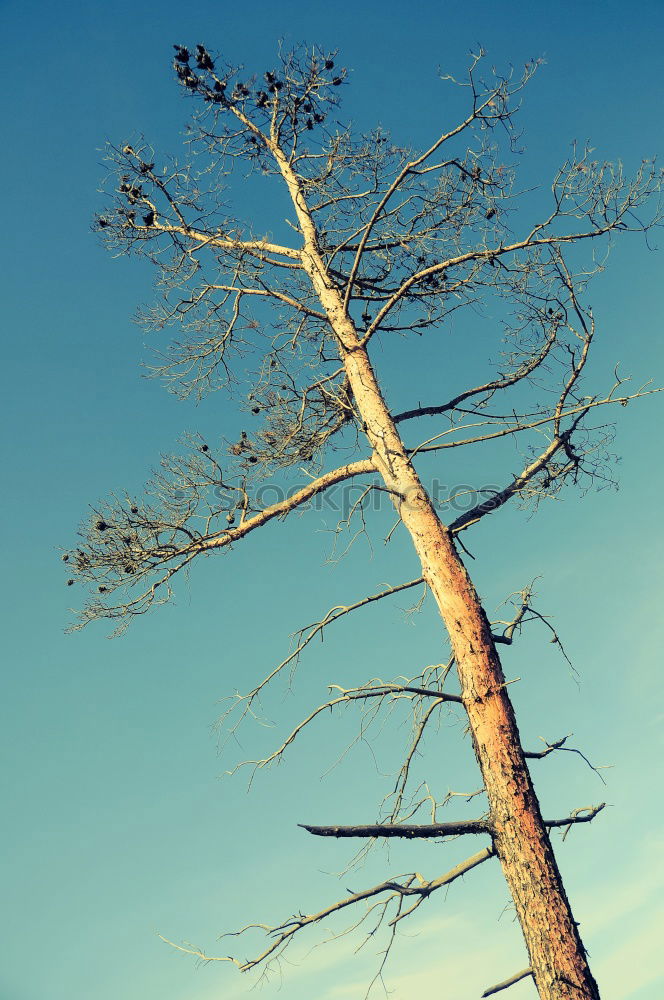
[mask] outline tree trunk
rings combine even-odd
[[[316,229],[295,175],[279,149],[273,151],[290,192],[304,238],[302,261],[337,338],[340,354],[377,468],[412,540],[421,563],[423,575],[435,599],[449,636],[474,748],[489,803],[494,846],[515,905],[529,955],[533,977],[541,1000],[601,1000],[589,966],[544,823],[523,751],[514,713],[505,685],[505,678],[485,611],[445,525],[441,522],[407,452],[383,397],[368,356],[336,286],[330,280],[318,246]]]
[[[380,472],[410,535],[421,562],[424,577],[433,594],[449,634],[474,747],[488,799],[495,846],[522,928],[537,988],[542,1000],[599,1000],[599,991],[590,971],[543,820],[521,744],[514,713],[505,685],[505,678],[487,618],[474,587],[446,528],[441,522],[407,454],[382,397],[365,351],[354,349],[345,358],[346,369]]]
[[[505,685],[505,678],[486,614],[446,527],[442,524],[413,466],[383,398],[365,349],[360,346],[353,326],[334,291],[318,288],[340,342],[343,361],[377,466],[419,556],[424,577],[435,598],[450,639],[475,753],[483,778],[489,804],[494,844],[520,921],[537,989],[542,1000],[599,1000],[599,993],[566,895],[522,749],[514,712]]]

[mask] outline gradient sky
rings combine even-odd
[[[292,694],[278,687],[267,707],[277,729],[246,728],[240,745],[220,755],[214,725],[224,696],[249,684],[286,654],[290,632],[328,610],[418,573],[407,544],[356,546],[345,560],[329,564],[331,519],[317,511],[258,533],[223,560],[208,560],[178,585],[176,603],[135,623],[125,637],[108,642],[103,626],[65,636],[72,594],[65,586],[57,547],[71,545],[88,505],[116,488],[138,491],[161,452],[172,450],[184,429],[233,436],[242,418],[218,396],[195,406],[178,402],[140,370],[148,355],[131,315],[151,297],[151,273],[142,262],[111,259],[91,233],[105,139],[122,141],[142,132],[163,152],[176,151],[189,110],[171,78],[170,45],[202,41],[234,62],[271,65],[277,41],[321,40],[352,70],[340,117],[367,127],[380,120],[400,142],[422,145],[445,120],[447,98],[435,70],[464,71],[468,50],[481,42],[498,68],[542,55],[547,63],[527,90],[522,117],[528,183],[547,185],[573,139],[590,140],[600,158],[623,159],[629,169],[662,148],[664,4],[607,2],[453,3],[212,3],[5,3],[0,4],[3,53],[3,382],[4,668],[0,731],[2,770],[0,1000],[241,1000],[253,984],[227,965],[202,966],[162,944],[156,932],[224,955],[216,935],[252,920],[277,921],[399,872],[417,870],[432,878],[478,848],[466,843],[397,845],[336,882],[353,851],[306,835],[295,823],[371,820],[406,734],[402,728],[376,735],[373,751],[363,742],[321,781],[355,730],[352,714],[313,730],[280,767],[258,776],[249,794],[245,777],[219,778],[239,758],[264,752],[331,684],[394,676],[442,659],[440,626],[431,607],[410,618],[399,599],[339,625],[302,662]],[[661,990],[662,810],[657,790],[661,749],[662,541],[661,402],[655,396],[618,412],[619,491],[566,496],[532,517],[506,510],[485,521],[472,538],[475,577],[489,610],[537,576],[541,610],[551,614],[581,677],[578,684],[543,632],[535,629],[505,655],[526,746],[567,734],[603,771],[607,787],[571,753],[540,762],[535,775],[546,816],[605,799],[613,808],[555,845],[604,1000],[658,1000]],[[421,908],[399,939],[385,977],[394,1000],[469,1000],[527,963],[498,868],[488,864]],[[591,375],[597,389],[607,384],[616,361],[639,382],[664,379],[661,255],[628,236],[589,295],[601,330]],[[377,966],[378,942],[354,954],[357,939],[309,951],[321,936],[313,934],[257,996],[360,1000]],[[442,789],[473,790],[477,774],[458,716],[451,714],[429,747],[429,771]],[[438,385],[419,342],[414,355],[386,350],[380,364],[393,396],[411,404]],[[509,1000],[535,997],[527,980],[511,990]]]

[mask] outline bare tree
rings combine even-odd
[[[432,894],[490,858],[498,857],[529,951],[528,968],[486,991],[485,997],[531,975],[543,1000],[590,1000],[599,996],[552,850],[549,830],[592,820],[604,806],[585,807],[564,818],[543,820],[527,762],[568,748],[567,736],[530,753],[523,750],[497,646],[512,643],[530,620],[552,627],[535,607],[530,589],[517,596],[513,617],[491,623],[462,561],[466,531],[509,503],[532,506],[572,484],[587,487],[606,481],[611,425],[594,423],[594,414],[657,390],[646,385],[631,389],[619,375],[606,391],[587,394],[583,378],[595,332],[595,317],[583,299],[588,280],[602,269],[611,237],[626,230],[646,233],[662,220],[656,200],[662,177],[652,162],[644,160],[633,178],[577,147],[556,174],[541,216],[524,225],[516,183],[518,97],[538,67],[528,63],[521,76],[481,75],[482,52],[473,57],[465,80],[442,79],[465,90],[468,111],[456,124],[444,123],[424,152],[400,147],[380,128],[359,137],[336,121],[336,106],[347,75],[334,54],[316,47],[280,53],[275,68],[256,78],[223,63],[198,44],[193,52],[178,44],[173,65],[180,84],[197,102],[184,161],[163,160],[144,142],[108,148],[113,169],[108,208],[95,221],[112,250],[143,255],[156,264],[164,297],[141,317],[149,328],[175,327],[179,332],[154,369],[183,397],[223,388],[243,393],[260,429],[217,447],[192,436],[183,456],[165,459],[142,501],[119,495],[94,509],[77,546],[62,557],[95,592],[77,627],[105,617],[120,627],[170,597],[174,577],[200,556],[230,549],[257,528],[294,512],[351,478],[362,484],[344,522],[363,528],[376,490],[390,497],[398,529],[408,533],[421,564],[420,577],[337,607],[300,632],[293,652],[248,693],[237,697],[225,722],[232,729],[256,710],[264,687],[294,664],[311,641],[341,617],[411,588],[430,591],[443,619],[452,651],[449,660],[408,677],[361,680],[351,689],[336,687],[267,758],[247,763],[261,769],[277,759],[320,714],[357,701],[372,716],[404,701],[413,709],[413,741],[377,821],[361,826],[304,826],[315,836],[361,838],[476,836],[489,843],[450,871],[428,880],[418,873],[402,874],[275,926],[262,925],[268,944],[250,959],[226,958],[175,945],[206,960],[234,961],[243,971],[274,962],[302,930],[342,910],[361,908],[359,919],[386,925],[391,943],[397,926]],[[493,325],[503,353],[492,375],[474,385],[455,385],[455,354],[434,348],[445,364],[440,397],[397,414],[390,410],[372,360],[372,343],[398,336],[439,335],[453,311],[469,307]],[[450,701],[465,713],[483,785],[465,798],[484,797],[487,809],[479,819],[439,822],[440,803],[424,786],[413,787],[411,765],[424,733]],[[522,442],[523,468],[456,518],[443,514],[421,476],[421,457],[508,438]],[[227,210],[234,183],[279,183],[290,203],[292,240],[287,244],[264,234],[279,220],[237,220]],[[261,486],[294,467],[305,469],[306,483],[270,505],[261,504]],[[453,668],[458,678],[459,694],[444,689]]]

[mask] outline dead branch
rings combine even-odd
[[[561,827],[565,827],[562,839],[565,840],[572,826],[581,823],[591,822],[596,816],[600,812],[606,807],[606,803],[602,803],[596,806],[582,807],[574,810],[568,817],[562,819],[547,821],[546,826],[550,828]]]
[[[93,510],[91,520],[84,530],[84,540],[80,545],[66,554],[69,567],[79,579],[96,585],[98,596],[83,609],[80,622],[71,627],[76,630],[99,618],[118,619],[127,623],[131,616],[144,613],[154,605],[169,598],[171,579],[200,555],[229,548],[255,530],[300,508],[326,489],[355,476],[376,472],[372,460],[366,459],[345,465],[319,476],[291,495],[246,517],[249,500],[245,486],[231,488],[225,481],[218,464],[214,462],[217,486],[229,492],[231,498],[226,504],[200,514],[203,494],[193,491],[182,499],[177,491],[171,495],[172,481],[186,469],[177,465],[174,476],[157,479],[156,488],[162,509],[145,505],[140,507],[128,498],[115,499],[103,509]],[[242,499],[240,524],[232,526],[238,503],[238,492]],[[116,604],[110,603],[109,598],[117,590],[127,598]],[[215,529],[214,524],[223,514],[227,526]],[[201,486],[207,491],[215,479],[205,479]],[[147,588],[138,592],[140,581],[151,580]],[[203,530],[194,526],[197,515],[203,520]]]
[[[252,766],[255,770],[267,767],[282,757],[288,747],[294,742],[301,732],[322,714],[344,704],[374,699],[399,698],[404,695],[414,695],[434,699],[430,711],[446,702],[462,703],[460,696],[408,685],[401,685],[394,683],[345,690],[339,697],[330,699],[317,707],[297,725],[279,747],[268,756],[260,760],[243,760],[230,774],[246,766]],[[338,685],[330,685],[331,689],[338,688]],[[284,661],[281,666],[285,666],[288,661]]]
[[[485,834],[491,832],[490,822],[486,819],[475,819],[452,822],[422,825],[396,824],[376,824],[353,826],[315,826],[304,824],[297,824],[315,836],[341,838],[366,837],[375,837],[415,839],[421,839],[470,834]]]
[[[509,978],[497,984],[486,989],[480,997],[485,998],[506,989],[520,981],[532,975],[532,968],[528,967],[515,974]]]
[[[355,826],[317,826],[302,824],[297,825],[316,836],[340,838],[365,837],[374,837],[416,839],[422,839],[469,834],[492,834],[492,826],[489,818],[432,824],[375,824]],[[606,802],[596,806],[582,807],[575,810],[567,817],[561,819],[545,820],[546,828],[566,827],[567,831],[574,824],[590,822],[605,808]]]
[[[569,747],[565,746],[566,741],[574,734],[570,734],[550,744],[541,737],[540,738],[545,744],[545,749],[538,751],[524,751],[524,757],[527,759],[542,759],[551,753],[560,750],[576,754],[581,757],[591,770],[595,772],[605,785],[605,780],[600,772],[600,768],[593,765],[584,753],[577,748]]]
[[[237,693],[232,699],[232,704],[222,715],[217,724],[218,728],[226,726],[231,715],[239,709],[239,719],[231,726],[227,726],[227,739],[235,733],[246,716],[253,713],[253,705],[267,686],[288,667],[294,669],[304,649],[317,637],[323,638],[326,627],[348,614],[366,606],[424,583],[423,578],[417,578],[405,583],[388,587],[377,593],[363,598],[351,605],[336,605],[321,620],[298,630],[295,648],[251,690],[245,694]],[[304,728],[327,708],[333,709],[335,705],[368,698],[383,698],[389,695],[398,695],[401,684],[384,685],[381,681],[379,686],[363,695],[363,688],[345,691],[339,698],[327,702],[314,711],[295,728],[283,744],[272,754],[262,760],[246,760],[237,765],[229,774],[247,766],[262,768],[278,759]],[[440,691],[421,689],[403,693],[437,698],[441,701],[457,701],[459,697],[452,695],[441,695]]]
[[[572,734],[569,734],[553,743],[549,743],[545,741],[545,749],[540,751],[524,751],[524,756],[528,759],[542,759],[555,751],[561,749],[570,749],[563,746]]]
[[[531,421],[518,422],[514,425],[497,431],[460,440],[450,441],[436,444],[430,443],[418,445],[416,450],[418,454],[443,450],[495,440],[513,434],[517,434],[553,423],[557,418],[555,414],[548,415]],[[615,404],[625,406],[632,400],[664,391],[663,387],[653,389],[642,389],[635,393],[618,396],[614,395],[609,395],[601,399],[591,399],[586,403],[565,409],[559,416],[563,418],[585,413],[597,407]],[[436,438],[447,436],[451,431],[446,431],[436,436]],[[455,428],[454,432],[462,428]],[[451,531],[454,525],[450,525]],[[461,530],[458,526],[455,530]],[[432,443],[434,438],[429,439]]]
[[[450,884],[495,855],[493,847],[487,847],[454,867],[445,874],[428,881],[418,872],[387,880],[357,893],[349,890],[348,895],[317,912],[309,915],[298,914],[278,925],[251,924],[226,937],[238,937],[254,929],[261,930],[274,939],[266,949],[254,958],[242,961],[230,956],[212,956],[201,950],[188,945],[179,945],[160,934],[161,940],[178,950],[194,956],[203,962],[232,962],[244,973],[282,954],[297,933],[309,926],[321,923],[329,917],[347,908],[363,902],[367,903],[384,894],[388,894],[385,904],[408,897],[416,897],[417,905],[441,888]],[[370,905],[358,923],[363,923],[374,909]],[[406,913],[398,915],[404,917],[412,912],[413,908]]]

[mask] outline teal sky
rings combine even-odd
[[[131,315],[152,296],[150,270],[140,261],[112,260],[89,230],[100,200],[103,142],[143,134],[163,152],[175,152],[190,109],[171,78],[171,44],[204,42],[236,63],[269,66],[278,41],[321,40],[352,71],[339,118],[368,128],[380,120],[400,142],[422,145],[445,120],[448,98],[436,70],[464,71],[468,50],[482,44],[498,68],[542,56],[547,61],[523,97],[524,179],[545,189],[573,140],[590,140],[599,158],[622,159],[628,169],[662,149],[664,4],[649,0],[635,9],[616,2],[414,3],[212,3],[50,3],[0,3],[3,52],[3,363],[3,695],[0,706],[2,765],[0,1000],[241,1000],[253,983],[223,963],[203,967],[163,945],[156,933],[223,955],[229,947],[216,936],[250,921],[278,922],[396,873],[417,870],[432,878],[479,848],[475,843],[394,846],[336,882],[353,851],[306,835],[296,823],[372,821],[408,732],[399,722],[332,766],[357,729],[351,713],[311,730],[280,767],[259,775],[248,794],[246,777],[220,778],[239,759],[264,753],[334,684],[415,672],[444,658],[441,627],[431,607],[408,617],[399,598],[339,624],[302,661],[291,692],[278,685],[265,707],[276,729],[247,726],[238,745],[220,754],[214,725],[226,695],[248,686],[288,652],[290,632],[342,604],[418,574],[407,544],[358,543],[343,561],[329,562],[332,518],[316,511],[256,533],[226,558],[208,560],[177,586],[176,602],[135,623],[124,637],[108,642],[103,626],[65,636],[73,594],[65,587],[58,547],[71,545],[88,505],[116,488],[137,492],[162,452],[173,450],[185,429],[233,436],[243,418],[218,395],[196,406],[179,402],[140,370],[149,355]],[[556,849],[604,1000],[659,1000],[661,989],[662,810],[657,788],[661,748],[662,548],[661,401],[653,396],[616,413],[619,492],[567,493],[531,518],[513,509],[488,518],[467,541],[477,558],[471,569],[489,610],[538,576],[539,608],[552,616],[581,678],[578,684],[544,632],[535,628],[503,656],[527,747],[568,733],[605,776],[606,786],[572,753],[533,765],[546,817],[606,799],[611,806],[589,827],[579,827]],[[398,940],[385,978],[393,1000],[469,1000],[528,963],[498,868],[487,864],[423,906]],[[626,236],[589,294],[600,330],[588,391],[609,385],[615,362],[638,383],[664,380],[661,252],[648,252],[641,238]],[[361,1000],[378,965],[378,940],[354,954],[358,938],[310,951],[321,938],[313,933],[258,995],[265,998]],[[387,346],[378,357],[393,402],[400,406],[456,391],[473,365],[461,325],[454,335],[453,365],[431,365],[426,344]],[[460,719],[452,713],[428,746],[422,769],[440,790],[473,791],[477,773]],[[507,480],[517,456],[486,453],[474,475]],[[270,208],[266,197],[241,206],[258,225]],[[446,483],[470,470],[446,468],[442,460],[434,472]],[[533,1000],[528,980],[511,989],[510,1000]]]

